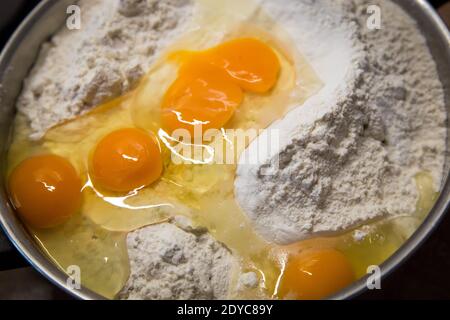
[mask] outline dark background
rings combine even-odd
[[[356,299],[450,299],[450,236],[450,216],[448,215],[424,245],[419,248],[411,258],[382,282],[382,290],[368,291]],[[69,296],[51,284],[33,269],[29,265],[15,250],[0,230],[0,299],[71,299]],[[40,0],[0,0],[0,51],[18,25]],[[431,2],[439,11],[443,17],[450,21],[450,0],[436,0]]]

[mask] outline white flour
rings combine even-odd
[[[239,165],[235,186],[236,197],[260,234],[270,241],[278,243],[289,243],[317,235],[340,232],[376,218],[414,213],[418,195],[413,177],[420,171],[430,172],[438,189],[441,181],[444,157],[446,132],[445,123],[446,118],[442,86],[438,78],[436,67],[423,37],[412,19],[393,3],[386,1],[332,1],[292,1],[274,1],[270,13],[276,16],[283,10],[281,23],[304,26],[298,34],[300,45],[326,85],[325,89],[268,129],[279,129],[282,137],[279,153],[280,167],[276,167],[274,154],[268,154],[263,168],[272,170],[273,175],[263,176],[259,174],[261,166]],[[375,3],[382,7],[383,29],[371,32],[366,26],[367,7]],[[327,6],[336,13],[336,7],[342,8],[342,16],[326,11]],[[245,152],[255,152],[256,141]],[[316,33],[316,25],[321,31]]]
[[[152,226],[130,233],[127,240],[130,262],[131,273],[128,283],[119,295],[119,299],[158,299],[226,299],[228,295],[228,290],[232,275],[233,269],[236,264],[230,252],[222,245],[214,240],[204,229],[192,229],[184,220],[180,223],[165,223]]]
[[[116,0],[112,1],[98,0],[80,0],[79,4],[81,8],[82,30],[70,30],[63,28],[45,45],[35,66],[26,81],[24,90],[18,101],[18,109],[28,117],[31,125],[33,139],[40,139],[48,129],[64,120],[80,114],[101,103],[127,92],[149,68],[158,50],[183,30],[185,21],[190,17],[191,0]]]

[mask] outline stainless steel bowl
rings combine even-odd
[[[14,34],[0,56],[0,171],[4,172],[6,164],[6,155],[10,141],[11,126],[15,112],[15,102],[21,90],[23,80],[27,75],[38,54],[41,44],[53,34],[65,23],[67,6],[72,4],[74,0],[45,0],[33,10]],[[0,224],[9,238],[20,253],[29,261],[31,265],[52,282],[76,297],[82,299],[104,299],[101,296],[85,288],[79,290],[73,289],[67,284],[67,276],[52,263],[24,227],[11,208],[2,182],[0,186]],[[449,31],[429,4],[424,0],[393,0],[400,5],[416,20],[427,40],[433,56],[437,63],[440,77],[444,85],[447,108],[450,108],[450,36]],[[440,195],[435,205],[424,222],[408,241],[390,258],[382,264],[381,269],[383,277],[389,274],[411,255],[426,239],[433,231],[444,215],[450,203],[450,180],[448,176],[449,160],[447,156],[445,169],[446,177],[443,181]],[[342,299],[353,297],[366,290],[366,279],[363,278],[331,298]],[[449,145],[447,140],[447,150],[450,150]]]

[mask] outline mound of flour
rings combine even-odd
[[[140,300],[145,299],[159,300],[170,299],[228,299],[228,293],[233,271],[236,263],[231,254],[224,246],[216,241],[204,229],[193,229],[185,218],[177,217],[175,223],[165,223],[151,226],[129,233],[127,241],[131,273],[127,284],[119,295],[120,299]]]
[[[82,26],[80,30],[61,29],[49,42],[44,44],[36,64],[25,82],[23,91],[17,105],[19,111],[26,115],[30,122],[32,139],[40,139],[48,129],[64,120],[72,118],[107,100],[118,96],[130,90],[148,69],[159,49],[183,31],[185,21],[191,16],[192,1],[188,0],[109,0],[80,0]]]
[[[266,1],[270,8],[269,12],[290,30],[325,84],[325,88],[317,95],[273,125],[267,130],[280,130],[281,149],[267,155],[261,165],[239,164],[235,186],[236,197],[258,232],[269,241],[284,244],[323,234],[332,234],[343,231],[377,218],[414,213],[418,197],[414,177],[419,171],[428,171],[434,179],[437,189],[441,181],[443,167],[446,135],[446,117],[442,84],[439,80],[436,67],[425,41],[414,21],[401,8],[389,1],[342,0],[338,1]],[[366,25],[368,6],[376,4],[382,8],[382,30],[369,30]],[[256,153],[257,142],[253,142],[244,153]],[[262,168],[271,175],[261,175]],[[247,159],[248,155],[244,154],[241,159]]]

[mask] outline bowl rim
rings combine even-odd
[[[102,300],[106,298],[82,286],[81,289],[73,289],[68,286],[67,281],[68,276],[53,263],[42,251],[37,244],[18,236],[17,232],[3,214],[3,210],[7,210],[6,204],[0,203],[0,225],[13,245],[30,264],[34,268],[52,283],[75,298],[87,300]],[[445,216],[450,207],[450,174],[444,172],[445,183],[434,206],[420,226],[408,240],[386,260],[380,265],[381,273],[381,279],[384,279],[409,258],[425,242]],[[58,0],[43,0],[24,19],[5,45],[0,55],[0,73],[4,62],[9,60],[30,29],[50,7],[54,5]],[[448,47],[450,48],[450,32],[437,13],[426,0],[415,0],[415,4],[419,6],[424,13],[435,25],[442,38],[447,40]],[[355,297],[368,289],[366,283],[369,275],[366,275],[338,293],[328,298],[334,300],[349,299]]]
[[[23,257],[29,262],[31,266],[52,283],[73,297],[84,300],[104,300],[106,298],[90,290],[83,286],[79,289],[73,289],[69,287],[67,282],[68,276],[53,263],[49,257],[44,254],[41,248],[38,249],[36,243],[30,243],[29,234],[25,229],[21,230],[25,233],[25,239],[18,236],[17,232],[10,222],[6,220],[2,210],[7,210],[7,204],[1,203],[0,210],[0,226],[3,230],[6,236]],[[2,64],[9,60],[23,40],[25,36],[33,26],[49,8],[53,6],[57,0],[43,0],[29,13],[14,32],[5,45],[0,55],[0,73],[4,70]]]

